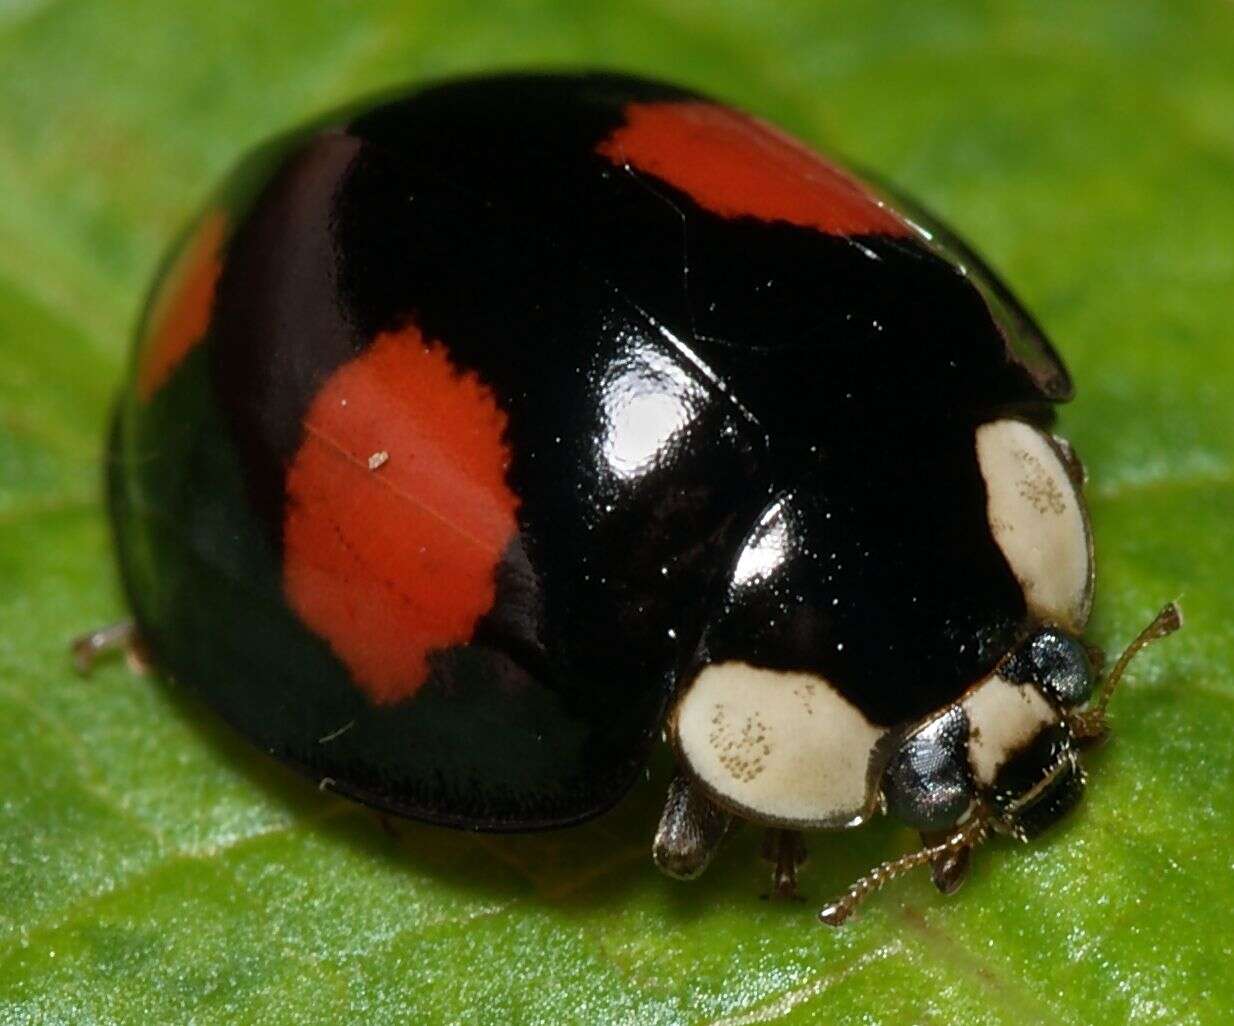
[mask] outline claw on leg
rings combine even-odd
[[[149,663],[136,632],[133,620],[122,620],[77,637],[71,643],[70,650],[75,670],[84,677],[91,672],[99,660],[115,652],[123,652],[131,669],[141,674],[148,670]]]
[[[797,890],[797,869],[804,863],[807,854],[801,832],[771,827],[764,835],[762,851],[763,858],[773,864],[771,892],[765,897],[775,900],[800,900]]]

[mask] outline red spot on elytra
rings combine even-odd
[[[908,225],[887,207],[860,181],[789,136],[748,115],[708,102],[632,103],[625,108],[626,122],[598,146],[598,152],[622,167],[628,165],[680,189],[706,209],[727,218],[747,216],[769,221],[782,221],[836,235],[880,234],[902,236],[912,233]]]
[[[284,531],[284,589],[292,608],[311,629],[326,639],[362,689],[377,703],[392,703],[412,695],[428,676],[427,655],[433,650],[469,641],[477,620],[493,606],[497,563],[515,532],[518,500],[504,479],[509,458],[503,439],[506,419],[489,390],[472,374],[457,372],[442,345],[424,340],[416,327],[380,334],[368,348],[333,374],[315,398],[304,420],[304,439],[287,473]]]
[[[220,253],[226,232],[227,220],[223,212],[213,211],[205,215],[168,270],[153,301],[147,324],[146,339],[139,356],[136,381],[138,395],[147,402],[169,378],[195,345],[202,341],[208,328],[218,278],[221,272]]]

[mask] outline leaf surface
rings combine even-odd
[[[1230,306],[1234,291],[1234,5],[1211,2],[849,4],[607,0],[510,3],[221,3],[168,6],[148,0],[0,0],[0,605],[0,1023],[763,1023],[1224,1023],[1233,1013],[1234,682],[1234,406]],[[1114,651],[1167,599],[1182,596],[1187,629],[1137,662],[1114,706],[1115,740],[1090,758],[1091,790],[1080,811],[1034,847],[989,844],[963,892],[943,900],[922,877],[895,883],[840,932],[818,926],[811,910],[869,866],[914,842],[893,823],[812,838],[804,908],[767,905],[755,832],[740,835],[699,883],[678,885],[657,875],[647,852],[666,778],[664,760],[615,812],[576,830],[521,838],[478,837],[405,823],[390,837],[370,813],[319,792],[246,748],[194,701],[112,664],[84,683],[69,672],[69,636],[122,615],[100,500],[102,442],[109,400],[123,373],[130,331],[162,251],[219,176],[253,143],[334,105],[411,79],[516,65],[611,65],[676,79],[735,102],[877,172],[944,216],[1002,271],[1063,351],[1079,388],[1059,424],[1088,463],[1099,572],[1093,638]]]

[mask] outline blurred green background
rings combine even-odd
[[[1233,1021],[1234,757],[1234,490],[1231,477],[1234,266],[1234,4],[1142,2],[767,3],[756,0],[612,0],[506,3],[160,3],[131,0],[0,0],[0,1023],[466,1023],[1207,1024]],[[801,908],[766,905],[754,830],[737,840],[698,884],[674,884],[655,873],[647,853],[665,777],[663,764],[613,813],[576,831],[508,840],[405,825],[391,838],[368,813],[318,792],[248,751],[197,705],[113,664],[83,683],[69,672],[65,640],[121,613],[98,495],[102,427],[144,291],[164,246],[238,154],[270,133],[368,91],[457,71],[519,66],[606,65],[672,78],[750,108],[815,143],[870,166],[947,218],[998,266],[1056,339],[1079,384],[1060,425],[1088,462],[1099,565],[1094,640],[1116,649],[1167,599],[1182,595],[1188,628],[1138,662],[1114,707],[1116,739],[1091,759],[1091,793],[1078,815],[1031,849],[997,841],[979,854],[973,881],[947,901],[919,877],[894,884],[841,932],[818,926],[812,909],[876,860],[909,848],[913,836],[892,824],[812,839]]]

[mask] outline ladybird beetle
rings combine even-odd
[[[78,642],[80,662],[129,638],[158,670],[192,689],[254,744],[348,797],[400,816],[477,831],[522,831],[576,824],[609,808],[628,791],[661,736],[678,762],[653,847],[654,862],[672,877],[695,877],[739,820],[766,826],[773,895],[793,895],[804,830],[852,827],[885,810],[922,834],[921,849],[877,867],[819,914],[833,925],[894,874],[925,864],[944,893],[962,882],[972,848],[993,831],[1031,839],[1077,804],[1085,782],[1076,747],[1103,734],[1107,700],[1131,654],[1180,622],[1168,605],[1097,688],[1098,660],[1082,639],[1092,600],[1093,558],[1080,461],[1050,426],[1072,383],[1054,348],[990,269],[930,215],[755,118],[670,85],[614,74],[501,76],[445,82],[328,118],[256,151],[211,200],[166,265],[151,295],[111,436],[107,500],[132,621]]]

